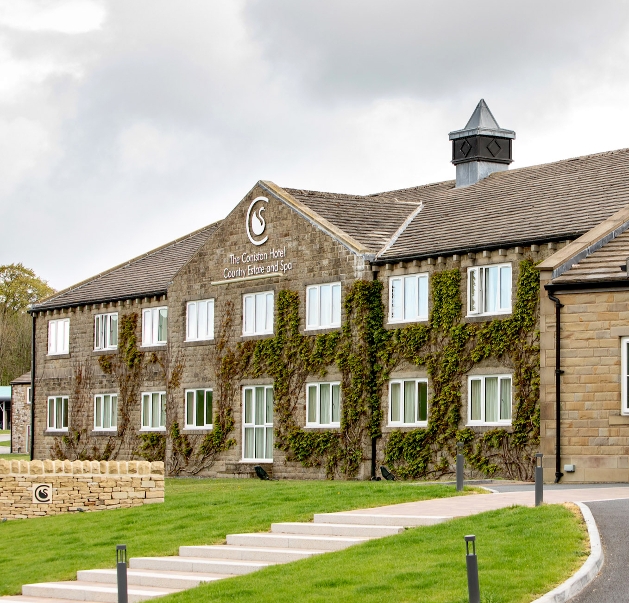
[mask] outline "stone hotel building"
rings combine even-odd
[[[515,133],[500,127],[482,100],[463,129],[450,132],[455,180],[362,196],[283,188],[269,181],[258,181],[226,218],[58,293],[31,308],[34,324],[31,451],[34,458],[164,460],[171,475],[252,476],[257,465],[276,477],[370,479],[385,465],[400,477],[434,479],[451,474],[458,443],[463,446],[468,474],[531,479],[536,451],[544,452],[545,479],[569,481],[629,481],[629,166],[628,149],[509,170]]]

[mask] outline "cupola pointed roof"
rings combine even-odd
[[[483,135],[504,138],[515,139],[515,131],[500,128],[500,127],[483,98],[481,99],[472,114],[465,127],[461,130],[450,132],[449,139],[454,140],[471,136]]]

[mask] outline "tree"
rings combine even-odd
[[[27,312],[29,305],[55,292],[45,281],[36,276],[35,272],[19,263],[17,264],[0,265],[0,385],[6,385],[13,379],[29,370],[31,359],[31,319]]]

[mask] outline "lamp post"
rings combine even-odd
[[[466,555],[467,575],[468,585],[469,603],[480,603],[479,579],[478,574],[478,567],[475,546],[475,535],[466,535],[464,537],[466,544]],[[470,543],[472,543],[472,553],[470,553]]]
[[[463,491],[464,485],[464,457],[462,453],[464,444],[462,442],[458,442],[457,444],[456,469],[456,491]]]
[[[127,569],[127,554],[126,545],[116,545],[117,572],[118,603],[128,603]]]
[[[543,462],[542,464],[543,454],[541,453],[536,453],[535,458],[536,463],[535,470],[535,507],[540,506],[543,502]]]

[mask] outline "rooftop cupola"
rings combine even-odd
[[[463,187],[471,185],[485,178],[494,172],[507,170],[509,165],[512,161],[512,141],[515,137],[515,131],[500,128],[485,101],[481,99],[464,129],[450,132],[449,138],[452,142],[452,162],[456,167],[456,187]]]

